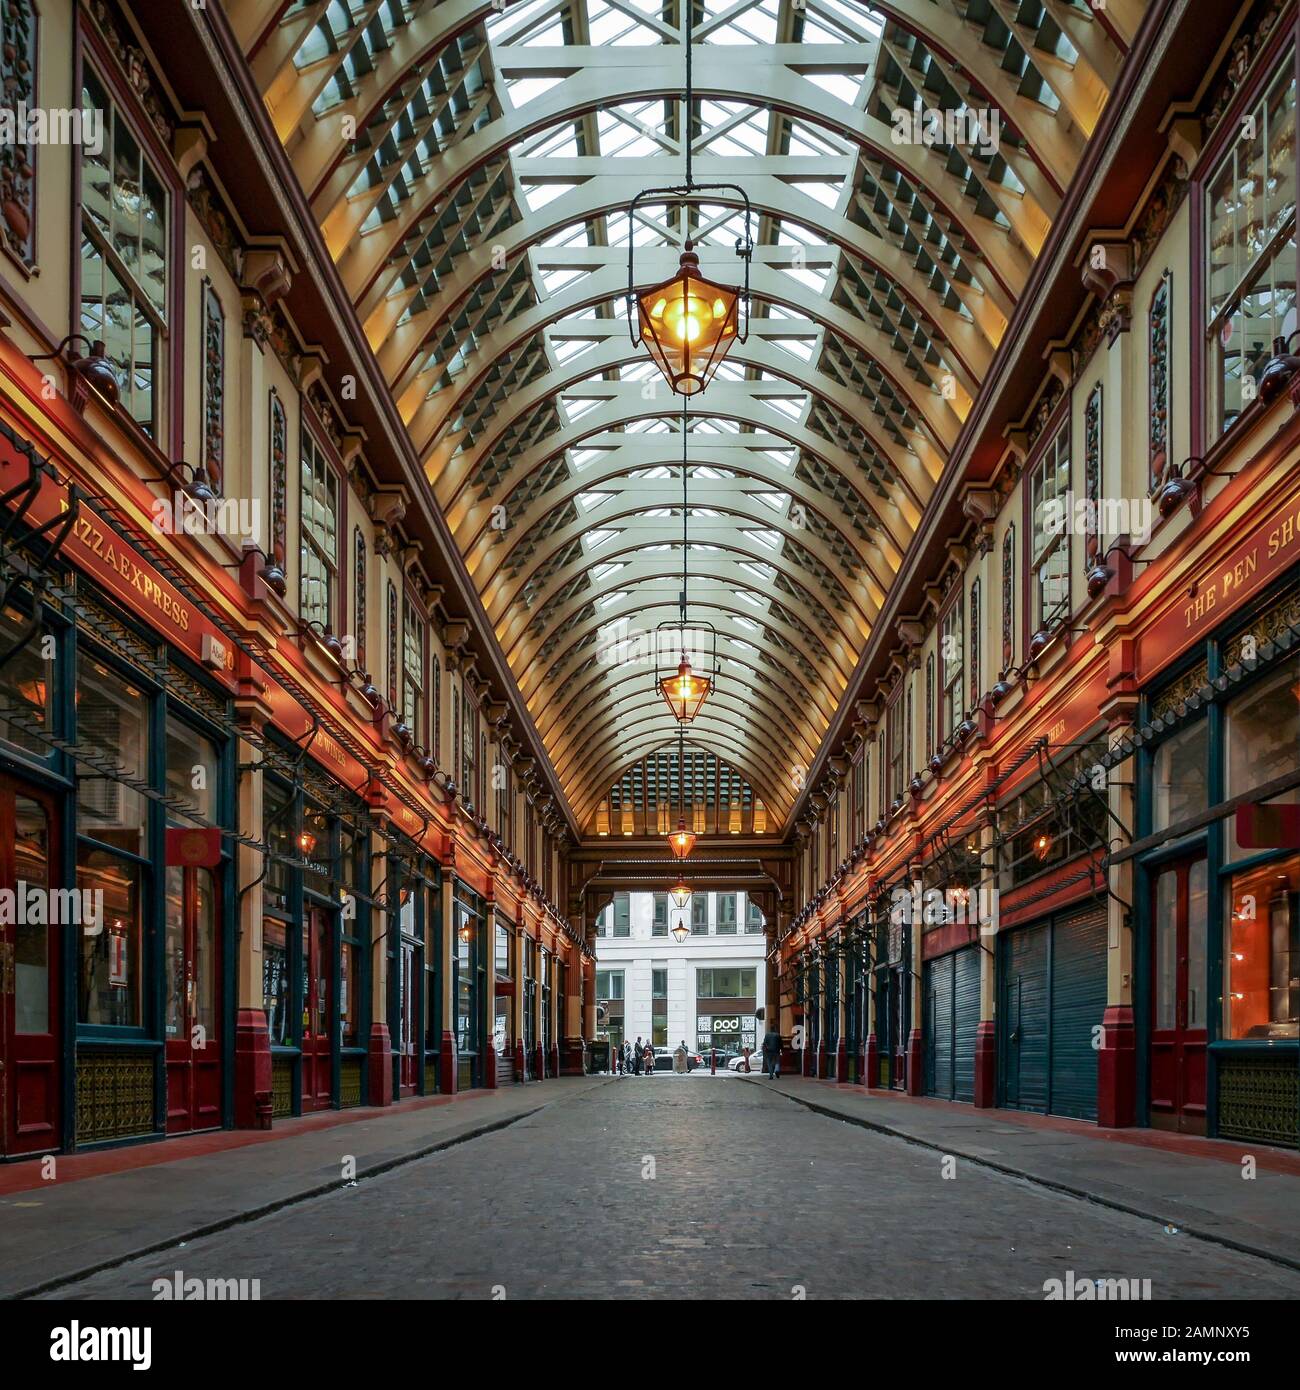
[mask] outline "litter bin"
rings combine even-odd
[[[608,1040],[595,1040],[588,1043],[589,1054],[588,1059],[588,1074],[609,1071],[610,1045]]]

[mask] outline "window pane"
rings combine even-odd
[[[17,921],[14,926],[15,996],[14,1031],[23,1034],[43,1034],[49,1031],[49,934],[52,928],[48,923]],[[14,852],[17,883],[41,890],[49,889],[49,831],[46,812],[41,804],[26,797],[15,796]]]
[[[83,843],[78,848],[77,886],[82,890],[102,895],[102,908],[93,927],[88,920],[81,929],[81,960],[78,1019],[81,1023],[118,1026],[140,1026],[140,866]]]
[[[112,670],[91,659],[83,659],[78,672],[77,721],[78,740],[121,769],[127,777],[148,779],[147,697]],[[81,765],[78,770],[78,831],[136,855],[144,855],[146,798],[116,778],[98,776]]]
[[[46,757],[54,750],[39,737],[39,732],[51,729],[53,684],[47,677],[47,664],[41,657],[43,630],[38,628],[30,640],[13,654],[0,670],[0,735],[17,747],[39,757]],[[28,626],[28,618],[15,609],[7,608],[0,612],[0,645],[7,649]]]
[[[289,985],[290,978],[285,923],[274,920],[266,920],[263,930],[263,998],[271,1046],[287,1046],[291,1043]]]
[[[193,810],[207,824],[216,824],[216,799],[218,772],[216,744],[169,714],[166,724],[166,789],[168,796],[177,799]],[[176,823],[188,826],[191,822],[181,816]]]
[[[1226,907],[1224,954],[1224,1037],[1239,1039],[1294,1039],[1300,1036],[1300,855],[1231,876]]]
[[[1300,660],[1292,660],[1283,668],[1247,689],[1228,704],[1226,713],[1227,743],[1227,797],[1231,798],[1300,769]],[[1240,858],[1255,852],[1238,844],[1235,817],[1227,821],[1229,858]],[[1300,800],[1300,787],[1272,799],[1268,805],[1294,804]]]
[[[1159,746],[1154,759],[1153,790],[1153,829],[1159,831],[1207,808],[1208,804],[1208,723],[1203,718],[1176,733]]]

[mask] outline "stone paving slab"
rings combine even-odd
[[[1189,1139],[1186,1151],[1179,1151],[1177,1136],[1159,1136],[1159,1144],[1144,1142],[1145,1131],[1104,1131],[1090,1125],[931,1100],[923,1100],[799,1077],[769,1081],[760,1076],[741,1078],[744,1082],[770,1089],[820,1113],[901,1138],[1139,1216],[1300,1269],[1300,1171],[1294,1155],[1238,1141]],[[1242,1160],[1251,1155],[1257,1160],[1256,1177],[1246,1180]]]
[[[344,1156],[352,1156],[358,1179],[500,1128],[609,1083],[610,1077],[558,1078],[494,1091],[471,1092],[436,1107],[376,1109],[364,1120],[347,1111],[347,1123],[268,1135],[266,1141],[159,1163],[146,1162],[150,1145],[120,1152],[141,1154],[142,1165],[75,1181],[52,1183],[0,1199],[0,1298],[20,1297],[55,1284],[258,1217],[292,1203],[342,1187]]]

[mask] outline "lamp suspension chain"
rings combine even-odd
[[[692,70],[692,36],[694,0],[682,0],[685,10],[685,57],[686,81],[683,131],[685,150],[686,186],[688,190],[692,187],[692,95],[693,91]],[[686,231],[689,237],[689,204],[683,209],[688,223]]]

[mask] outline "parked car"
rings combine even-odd
[[[743,1051],[739,1054],[729,1059],[727,1064],[728,1070],[735,1072],[744,1072],[748,1063],[747,1069],[752,1072],[760,1072],[762,1068],[761,1053],[756,1050],[750,1053],[747,1059]]]
[[[655,1047],[655,1071],[672,1071],[674,1067],[674,1060],[675,1048],[661,1047]],[[699,1053],[687,1051],[687,1068],[689,1072],[706,1063]]]

